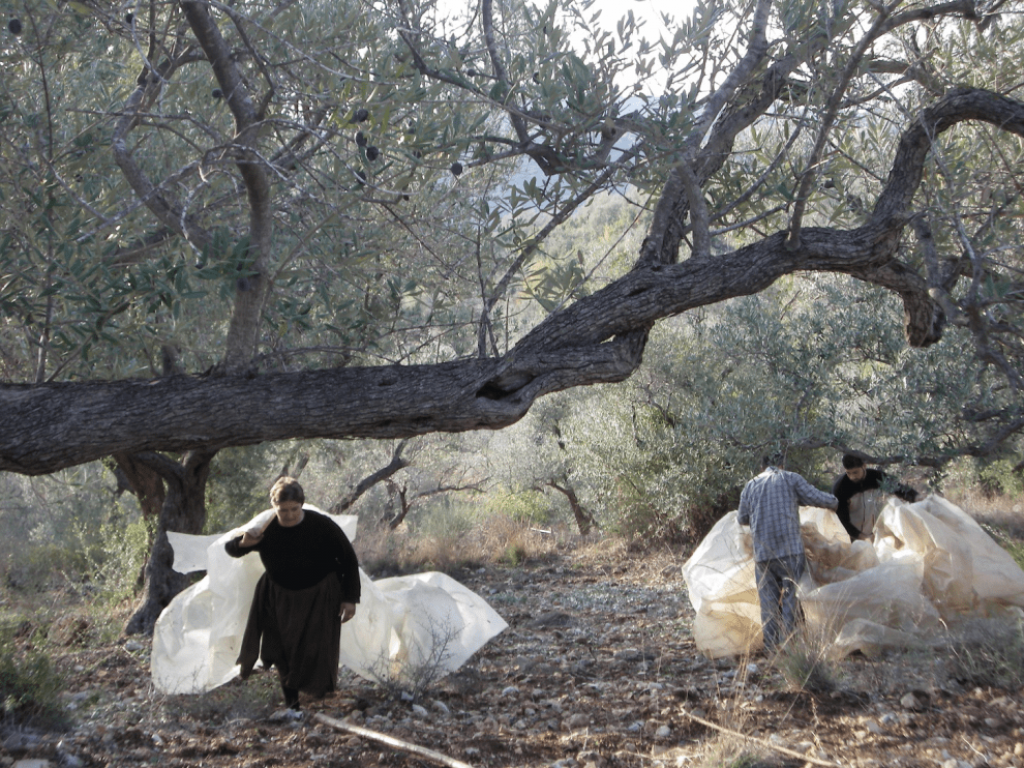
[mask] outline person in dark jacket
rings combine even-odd
[[[850,537],[851,542],[861,539],[870,540],[873,536],[874,524],[884,504],[884,496],[888,482],[888,477],[882,470],[865,468],[865,461],[861,457],[851,454],[845,454],[842,459],[844,473],[836,478],[833,485],[832,494],[838,499],[837,516]],[[917,500],[917,492],[912,488],[903,484],[895,483],[891,492],[904,501],[913,502]]]
[[[257,583],[237,662],[241,667],[241,678],[247,679],[259,658],[265,668],[276,667],[288,709],[299,710],[299,691],[319,698],[336,689],[339,662],[341,624],[354,617],[360,597],[360,581],[358,559],[350,542],[339,526],[327,516],[303,506],[305,501],[303,489],[295,478],[283,477],[271,488],[271,500],[276,514],[262,530],[249,530],[224,545],[231,557],[242,557],[254,551],[258,552],[266,571]]]

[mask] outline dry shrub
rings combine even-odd
[[[361,565],[367,572],[377,576],[401,574],[427,570],[450,571],[490,562],[518,565],[529,559],[540,557],[557,550],[563,537],[559,532],[536,529],[528,522],[516,520],[503,514],[496,514],[480,522],[470,531],[459,530],[451,533],[412,533],[404,527],[392,531],[386,526],[362,529],[356,543]]]
[[[989,522],[1008,529],[1019,538],[1024,538],[1024,504],[1020,497],[1001,493],[994,493],[978,485],[954,487],[944,491],[943,496],[949,501],[966,511],[979,521]]]
[[[391,530],[386,526],[362,530],[355,543],[362,568],[377,577],[433,570],[446,572],[482,561],[478,537],[464,534],[413,536],[406,529]]]
[[[448,536],[428,535],[409,542],[407,564],[414,570],[435,570],[445,572],[479,563],[482,559],[473,535]]]
[[[951,663],[951,675],[962,682],[977,686],[991,686],[1014,691],[1024,685],[1024,621],[1008,619],[976,619],[956,628],[950,637]]]
[[[392,658],[389,653],[382,652],[375,661],[370,674],[387,698],[394,700],[421,700],[435,683],[449,674],[449,664],[453,654],[452,647],[461,631],[453,626],[451,622],[430,619],[427,629],[430,636],[425,648],[418,648],[418,658],[415,662],[407,656],[401,659]]]
[[[558,549],[562,535],[553,529],[538,529],[528,521],[516,519],[505,514],[496,514],[486,519],[482,524],[480,532],[482,547],[488,560],[516,566],[530,559],[534,559],[552,553]]]
[[[581,563],[594,564],[619,563],[630,559],[631,543],[626,539],[614,536],[593,539],[581,542],[577,550],[577,558]]]

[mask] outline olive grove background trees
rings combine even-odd
[[[832,275],[831,287],[787,330],[785,283],[757,302],[715,317],[712,331],[689,328],[693,370],[666,372],[683,383],[705,375],[702,338],[728,341],[731,327],[764,330],[733,347],[763,357],[788,396],[757,398],[763,373],[723,374],[718,406],[738,412],[753,398],[765,419],[746,435],[708,426],[689,435],[689,456],[705,435],[752,452],[767,443],[856,446],[858,425],[880,416],[897,380],[890,360],[874,360],[869,338],[844,357],[822,346],[819,371],[786,364],[786,332],[805,353],[815,346],[811,328],[839,305],[889,334],[895,326],[890,297],[898,299],[909,346],[942,350],[933,362],[964,365],[960,396],[935,397],[934,406],[955,407],[955,439],[885,440],[885,457],[937,464],[957,454],[985,455],[1017,445],[1021,429],[1020,137],[1024,130],[1019,74],[1020,3],[784,2],[697,3],[692,17],[642,31],[628,19],[605,32],[576,4],[533,6],[484,0],[461,20],[444,17],[430,3],[153,1],[126,7],[90,0],[67,5],[14,3],[3,45],[3,206],[0,352],[3,368],[0,470],[34,475],[113,456],[142,501],[161,510],[160,531],[200,527],[211,460],[223,448],[296,438],[393,438],[504,427],[519,421],[545,394],[625,380],[637,372],[656,322],[765,290],[804,271]],[[630,261],[589,260],[579,247],[554,249],[548,237],[602,190],[615,190],[649,215],[645,239]],[[889,380],[871,396],[844,400],[843,432],[820,433],[820,420],[844,378]],[[160,534],[150,563],[151,598],[137,625],[144,629],[176,588]],[[670,424],[691,420],[690,403],[650,400]],[[904,389],[923,397],[928,378],[906,375]],[[548,314],[534,324],[522,298],[533,296]]]

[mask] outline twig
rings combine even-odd
[[[473,766],[427,748],[404,741],[388,735],[359,726],[352,725],[318,713],[314,715],[314,719],[336,729],[349,732],[362,737],[380,742],[396,749],[412,753],[424,758],[435,761],[450,768],[473,768]]]
[[[753,742],[765,747],[812,764],[832,768],[840,764],[834,762],[830,762],[817,759],[787,748],[776,745],[769,742],[713,723],[683,710],[684,715],[705,726],[742,739]]]

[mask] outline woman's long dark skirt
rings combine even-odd
[[[264,573],[256,587],[237,663],[241,664],[241,677],[246,680],[259,658],[266,668],[277,667],[282,686],[298,690],[319,698],[335,690],[339,663],[341,622],[339,616],[342,597],[340,584],[335,574],[331,573],[315,586],[300,590],[288,590],[276,584]]]

